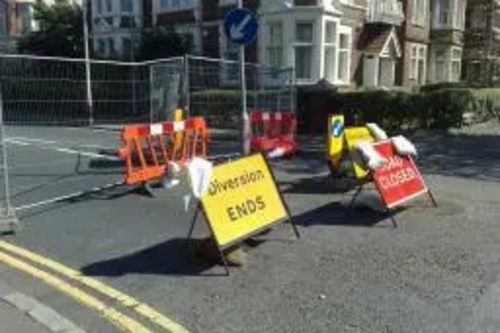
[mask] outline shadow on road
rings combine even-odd
[[[415,140],[421,156],[415,161],[423,173],[470,178],[491,181],[500,181],[500,136],[485,135],[481,136],[457,135],[443,135],[430,135],[416,138]]]
[[[290,181],[278,181],[282,193],[287,194],[335,194],[344,193],[354,189],[357,184],[356,180],[345,178],[335,179],[329,174],[315,176],[302,178]]]
[[[388,223],[391,215],[395,217],[404,209],[394,210],[390,213],[381,211],[377,211],[366,206],[358,204],[351,209],[349,209],[343,202],[332,202],[302,214],[294,216],[293,219],[296,224],[305,227],[310,227],[316,225],[347,226],[348,227],[392,227],[389,222],[387,225],[377,225],[381,222],[387,221]]]
[[[220,274],[216,273],[202,273],[215,265],[215,263],[211,263],[206,260],[203,260],[196,255],[196,250],[206,246],[207,239],[196,239],[174,238],[153,246],[125,256],[95,263],[86,266],[81,269],[82,273],[89,276],[107,276],[112,277],[123,276],[129,274],[172,275],[191,276],[214,276],[225,275],[224,267],[221,267]]]
[[[419,157],[415,160],[423,174],[432,174],[470,178],[491,181],[500,181],[500,136],[492,135],[479,135],[449,134],[434,132],[427,132],[414,135],[405,134],[416,146],[419,152]],[[302,152],[301,156],[305,159],[313,159],[315,163],[308,162],[290,169],[290,173],[296,172],[315,172],[322,166],[319,162],[324,161],[325,141],[322,137],[300,137],[300,145]],[[388,133],[393,136],[400,133]],[[283,167],[283,171],[287,172],[287,168]]]

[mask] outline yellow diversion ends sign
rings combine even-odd
[[[201,200],[210,227],[218,245],[222,248],[229,246],[240,240],[256,233],[275,223],[282,222],[290,217],[276,186],[273,176],[266,161],[261,154],[256,154],[213,167],[210,185]]]

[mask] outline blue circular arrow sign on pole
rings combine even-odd
[[[238,8],[231,11],[226,15],[224,22],[224,31],[227,37],[232,43],[241,45],[245,45],[253,42],[257,35],[259,26],[257,18],[255,14],[251,11],[247,9],[242,8]]]

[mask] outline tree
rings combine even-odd
[[[176,33],[175,29],[171,26],[157,26],[151,29],[145,29],[141,34],[141,40],[138,51],[138,58],[142,60],[149,60],[172,57],[181,56],[189,52],[190,46],[190,42],[180,34]]]
[[[31,33],[19,40],[18,47],[19,52],[47,56],[57,56],[75,58],[84,58],[84,52],[83,21],[83,11],[81,6],[75,3],[71,3],[67,0],[56,0],[53,5],[49,5],[39,0],[34,5],[34,18],[39,24],[39,30]]]

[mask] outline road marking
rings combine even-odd
[[[113,161],[122,161],[122,159],[118,157],[89,152],[72,149],[53,146],[52,147],[36,144],[32,142],[9,138],[5,140],[10,143],[15,144],[22,146],[33,146],[42,149],[48,150],[52,150],[58,152],[71,154],[89,157],[94,158],[101,158]]]
[[[113,288],[95,279],[82,275],[81,273],[53,260],[49,259],[37,254],[4,241],[0,241],[0,248],[30,260],[38,264],[51,269],[58,273],[97,291],[106,296],[114,300],[121,305],[125,307],[133,310],[147,319],[172,333],[189,333],[189,330],[160,313],[148,305],[140,302],[124,293]]]
[[[89,308],[97,311],[106,319],[119,328],[132,333],[153,333],[138,322],[128,317],[115,309],[111,307],[107,307],[103,302],[71,285],[57,277],[50,274],[13,257],[2,252],[0,252],[0,261],[14,268],[24,272],[34,277],[39,279],[78,301]]]
[[[13,136],[6,138],[7,142],[9,142],[9,140],[13,140],[19,142],[24,142],[25,144],[36,143],[51,145],[57,145],[62,143],[59,141],[48,140],[39,138],[26,137],[20,136]],[[116,147],[106,146],[100,145],[95,143],[91,144],[87,144],[79,144],[74,147],[83,148],[105,149],[110,150],[116,149]]]

